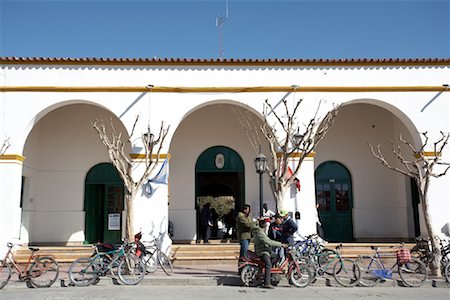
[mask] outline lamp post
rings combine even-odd
[[[259,190],[260,214],[260,218],[263,214],[263,189],[262,176],[265,171],[266,171],[267,165],[267,160],[265,156],[262,152],[260,146],[259,151],[259,153],[255,159],[255,163],[256,171],[259,175]]]
[[[292,139],[295,149],[299,150],[300,144],[302,141],[304,137],[305,136],[299,133],[299,129],[297,129],[297,133],[294,134],[292,138]]]

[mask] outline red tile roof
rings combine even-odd
[[[371,58],[353,59],[252,59],[202,59],[180,58],[66,58],[24,57],[0,57],[0,64],[32,64],[45,65],[49,64],[54,65],[223,65],[238,66],[242,65],[269,66],[352,66],[379,65],[398,65],[402,66],[417,65],[450,65],[450,58],[429,58],[403,59],[397,58],[375,59]]]

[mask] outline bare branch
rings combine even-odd
[[[401,147],[392,143],[392,150],[396,159],[408,170],[404,170],[393,166],[387,162],[382,153],[379,144],[376,152],[374,148],[370,143],[369,146],[374,157],[378,159],[384,166],[401,174],[411,177],[417,183],[420,200],[428,235],[431,241],[432,255],[431,262],[431,270],[433,275],[439,275],[440,271],[439,265],[441,258],[440,250],[436,238],[432,224],[427,195],[431,177],[440,177],[446,175],[450,167],[450,163],[441,161],[441,154],[448,142],[449,137],[449,133],[445,133],[441,132],[441,137],[433,145],[434,155],[433,159],[427,155],[424,150],[428,143],[428,139],[427,132],[423,133],[424,141],[423,145],[417,150],[411,143],[407,141],[400,134],[400,142],[408,146],[412,153],[416,158],[409,160],[404,157],[401,152]],[[442,172],[435,172],[434,168],[436,165],[441,166],[447,166]]]
[[[8,138],[5,140],[4,141],[1,147],[0,148],[0,155],[4,155],[9,147],[10,147],[10,143],[9,142],[10,138]]]
[[[135,121],[134,121],[132,129],[130,135],[130,140],[132,136],[133,136],[136,125],[139,119],[140,115],[138,114],[136,117]]]

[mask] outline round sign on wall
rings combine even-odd
[[[222,169],[224,166],[225,162],[225,158],[223,154],[221,153],[220,153],[215,156],[215,165],[218,169]]]

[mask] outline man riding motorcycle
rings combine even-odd
[[[274,288],[271,284],[270,279],[271,281],[271,269],[272,265],[271,258],[271,247],[287,247],[288,245],[271,239],[266,235],[265,230],[266,223],[264,218],[259,220],[258,224],[259,226],[253,228],[254,243],[255,251],[257,255],[265,264],[265,272],[264,283],[263,288],[273,289]]]

